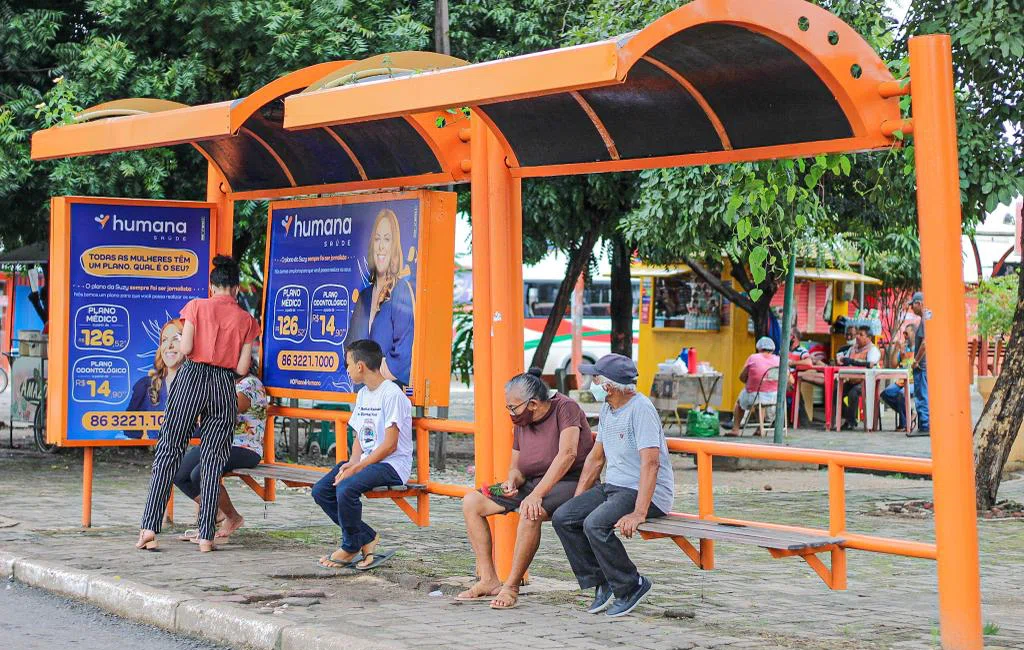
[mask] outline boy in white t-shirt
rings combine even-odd
[[[353,384],[364,384],[359,391],[349,424],[356,433],[349,461],[337,465],[312,488],[313,499],[342,531],[341,547],[318,561],[325,568],[339,568],[350,563],[362,552],[363,558],[355,568],[369,568],[373,561],[373,553],[380,540],[379,535],[362,520],[362,494],[377,487],[402,485],[409,479],[412,461],[411,404],[399,385],[386,379],[381,372],[383,354],[379,344],[366,339],[353,342],[346,348],[346,368]]]

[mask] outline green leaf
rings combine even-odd
[[[758,288],[754,288],[749,291],[749,295],[752,301],[756,302],[760,299],[763,294],[763,290]]]
[[[791,184],[787,189],[786,196],[786,203],[792,203],[796,196],[797,192],[797,188]]]
[[[739,220],[736,225],[736,233],[739,240],[742,241],[750,235],[751,229],[751,225],[750,220],[744,217]]]
[[[851,162],[847,156],[840,156],[839,162],[843,175],[849,176],[851,172],[852,168]]]

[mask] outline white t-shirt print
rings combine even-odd
[[[411,429],[411,403],[401,388],[392,381],[385,381],[374,391],[365,386],[359,390],[350,424],[357,436],[362,452],[360,461],[366,458],[385,440],[387,428],[392,425],[398,426],[399,431],[397,450],[382,461],[393,467],[403,483],[407,482],[411,473],[413,443]]]

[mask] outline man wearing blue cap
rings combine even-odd
[[[606,611],[606,616],[617,617],[630,613],[651,590],[652,581],[640,575],[615,533],[616,528],[629,539],[646,519],[663,516],[671,510],[674,497],[674,480],[664,432],[656,409],[649,399],[636,391],[637,369],[631,358],[610,353],[593,364],[581,364],[580,373],[594,376],[590,390],[602,404],[596,441],[585,462],[574,497],[555,511],[552,521],[581,589],[595,588],[595,598],[587,611],[594,614]],[[607,469],[604,483],[598,482],[604,465]]]

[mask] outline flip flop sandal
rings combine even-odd
[[[498,595],[492,599],[490,606],[491,609],[500,610],[515,609],[519,603],[519,593],[509,588],[504,588],[500,590]],[[492,601],[499,599],[511,600],[511,603],[507,605],[497,605]],[[508,598],[507,594],[511,594],[512,598]]]
[[[396,549],[387,551],[372,552],[365,555],[362,561],[356,564],[354,568],[361,571],[369,570],[381,565],[387,561],[397,553]]]
[[[316,566],[319,568],[328,570],[351,569],[356,568],[356,564],[363,559],[362,553],[357,553],[352,559],[347,562],[343,562],[331,559],[332,554],[322,557],[316,561]],[[338,566],[329,566],[323,563],[326,562],[330,562]]]
[[[199,533],[198,529],[191,528],[186,530],[183,534],[177,537],[177,541],[188,542],[194,542],[198,537]]]
[[[494,599],[500,592],[500,588],[498,593],[490,594],[486,594],[478,596],[474,596],[462,597],[458,595],[455,596],[454,600],[458,602],[475,602],[490,601]]]

